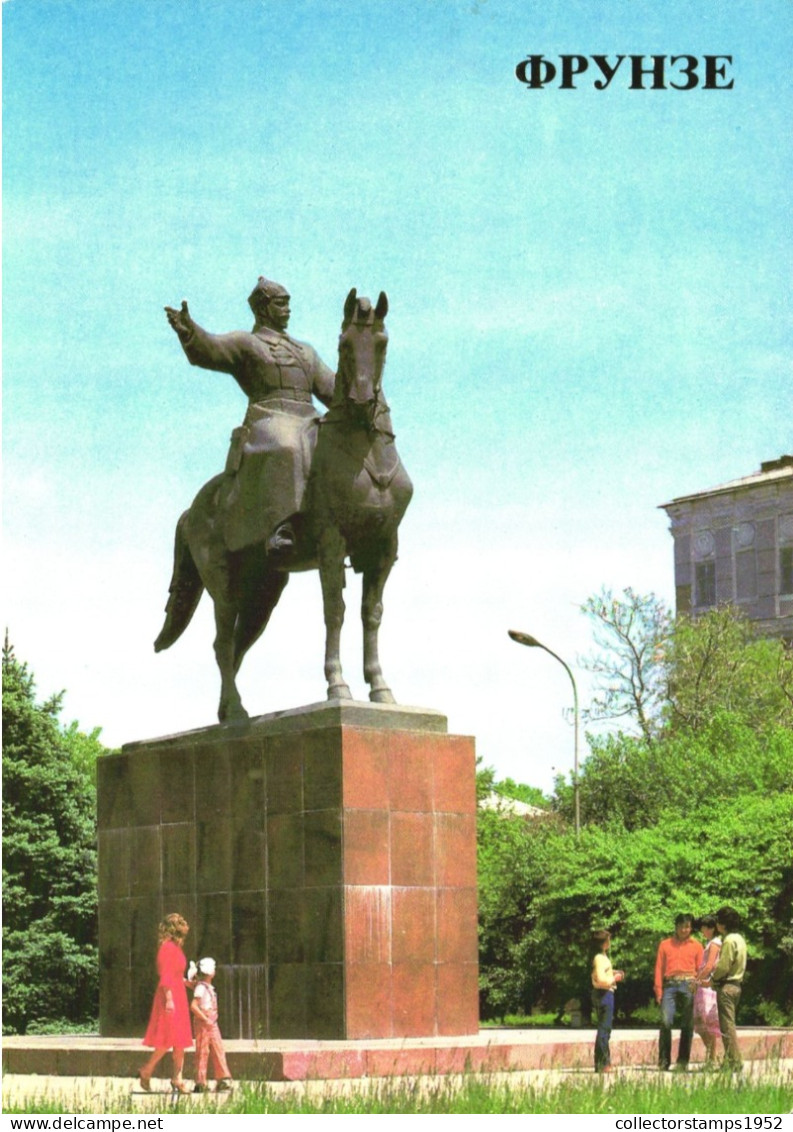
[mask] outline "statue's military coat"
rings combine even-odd
[[[226,467],[227,479],[225,490],[225,541],[231,551],[268,539],[279,524],[301,510],[319,419],[312,402],[312,395],[327,406],[331,403],[336,377],[309,345],[297,341],[284,332],[261,326],[252,332],[240,331],[214,336],[195,324],[190,336],[180,339],[190,364],[231,374],[249,399],[248,409],[243,424],[233,431]]]

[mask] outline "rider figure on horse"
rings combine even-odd
[[[335,376],[309,345],[293,339],[285,332],[290,316],[289,293],[280,285],[261,276],[248,300],[256,321],[251,332],[237,331],[220,335],[210,334],[192,320],[185,300],[180,309],[164,308],[191,365],[231,374],[248,398],[248,409],[243,424],[232,433],[223,488],[224,533],[227,549],[234,551],[263,541],[269,554],[288,558],[295,550],[299,535],[299,519],[319,422],[312,395],[328,407],[333,399]]]

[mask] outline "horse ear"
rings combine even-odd
[[[355,312],[357,300],[357,292],[356,288],[352,288],[349,292],[344,305],[344,322],[346,323],[350,322]]]
[[[380,321],[384,320],[388,311],[388,299],[385,292],[381,290],[375,310],[375,317]]]

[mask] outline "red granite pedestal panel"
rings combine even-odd
[[[157,923],[166,912],[180,911],[192,926],[186,952],[217,958],[222,1031],[229,1038],[386,1038],[474,1034],[478,1024],[474,741],[445,733],[445,717],[412,709],[335,702],[263,718],[242,727],[218,727],[125,747],[121,754],[99,761],[100,926],[100,1011],[103,1036],[143,1033],[153,992]]]

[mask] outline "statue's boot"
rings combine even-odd
[[[266,544],[267,553],[281,558],[290,555],[296,548],[297,538],[292,522],[288,520],[278,525]]]

